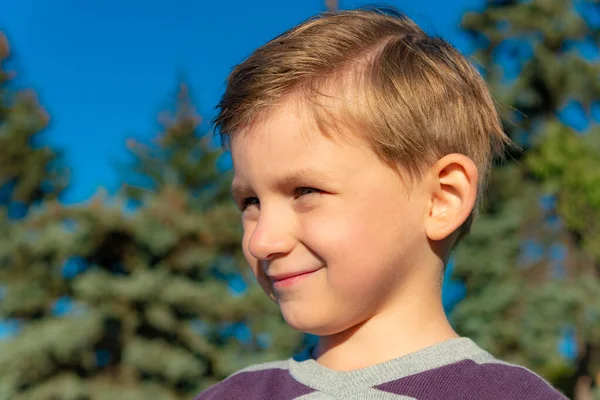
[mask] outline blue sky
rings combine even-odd
[[[254,49],[278,34],[324,9],[324,0],[276,1],[272,0],[215,2],[184,0],[171,1],[161,0],[1,0],[0,29],[7,32],[14,56],[10,66],[19,73],[18,85],[32,88],[38,92],[41,102],[50,113],[52,122],[44,137],[51,144],[64,150],[67,162],[72,170],[72,184],[63,199],[67,204],[85,201],[101,186],[113,191],[120,185],[121,177],[116,167],[117,162],[126,160],[125,139],[132,136],[145,141],[154,136],[157,130],[156,116],[173,97],[178,74],[184,73],[189,81],[200,112],[208,122],[214,114],[214,107],[224,89],[224,82],[230,69]],[[464,51],[468,51],[469,44],[459,32],[460,17],[466,11],[483,7],[483,0],[404,0],[386,2],[405,12],[428,31],[442,36]],[[342,1],[339,6],[345,9],[373,3],[366,1]]]

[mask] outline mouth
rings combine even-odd
[[[288,287],[293,285],[307,278],[312,275],[320,269],[308,271],[283,274],[269,276],[275,288],[279,288]]]

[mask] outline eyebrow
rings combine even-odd
[[[330,178],[324,173],[310,169],[300,169],[292,172],[281,177],[277,178],[275,186],[279,189],[305,185],[309,185],[313,181],[321,183],[329,181]],[[248,196],[254,192],[248,184],[237,181],[234,179],[231,186],[231,194],[234,199],[241,199]]]
[[[252,191],[250,187],[250,186],[247,185],[234,180],[232,183],[231,188],[231,195],[234,200],[239,200],[243,198],[248,196]]]

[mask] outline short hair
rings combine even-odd
[[[459,238],[468,232],[481,201],[489,176],[494,157],[501,157],[510,140],[503,131],[494,101],[482,77],[463,55],[443,39],[428,35],[406,16],[391,8],[363,8],[354,10],[322,13],[283,33],[258,49],[233,69],[227,80],[227,88],[217,107],[218,113],[213,122],[226,149],[237,133],[265,118],[279,105],[291,99],[300,104],[323,134],[330,136],[335,133],[353,132],[366,138],[380,158],[387,163],[405,168],[410,178],[421,177],[427,168],[447,154],[458,153],[468,156],[477,166],[480,177],[476,207],[461,228]]]

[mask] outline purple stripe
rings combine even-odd
[[[568,400],[566,398],[537,376],[522,368],[500,364],[478,364],[471,360],[465,360],[382,384],[374,387],[377,389],[395,394],[413,397],[419,400],[463,400],[467,399],[490,400],[509,400],[513,399],[532,400]]]
[[[278,369],[266,369],[256,371],[240,373],[228,378],[220,383],[213,386],[196,397],[195,400],[217,400],[229,399],[234,400],[238,399],[249,400],[282,400],[293,399],[300,396],[314,392],[315,390],[298,382],[292,378],[288,370]]]

